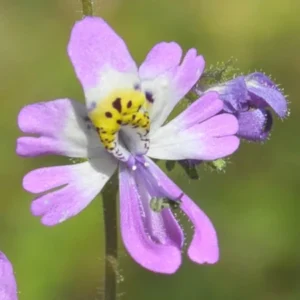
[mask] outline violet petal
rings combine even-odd
[[[215,91],[219,93],[220,100],[221,99],[224,103],[224,108],[223,106],[224,111],[228,112],[233,113],[240,111],[247,101],[248,97],[247,88],[244,77],[243,75],[232,80],[225,82],[225,83],[209,89],[208,91]]]
[[[266,110],[262,109],[254,109],[256,110],[239,113],[237,117],[238,117],[239,127],[238,136],[245,139],[253,141],[263,141],[267,138],[272,126],[272,116],[270,112]]]
[[[252,101],[255,107],[262,108],[269,106],[274,110],[279,117],[284,118],[287,114],[288,111],[287,106],[287,102],[284,96],[281,91],[277,88],[276,84],[271,81],[269,77],[268,77],[262,73],[257,72],[246,76],[246,82],[248,91]]]
[[[3,254],[5,253],[0,252],[0,299],[3,300],[17,300],[17,289],[16,282],[12,265],[5,255]]]
[[[194,234],[190,245],[188,249],[188,254],[191,260],[199,264],[206,263],[212,264],[217,262],[219,257],[219,253],[218,242],[216,232],[213,225],[210,220],[205,214],[188,196],[184,194],[180,201],[182,201],[181,208],[190,219],[194,226]],[[183,193],[154,162],[148,158],[147,161],[149,164],[149,170],[155,178],[157,182],[165,191],[166,195],[168,195],[170,199],[175,199]]]
[[[166,230],[166,221],[162,215],[151,211],[148,205],[148,200],[147,192],[143,187],[138,187],[132,171],[125,166],[121,164],[119,173],[120,191],[120,204],[121,226],[121,232],[124,244],[127,250],[135,261],[145,268],[155,272],[168,274],[176,272],[181,264],[181,250],[170,237]]]

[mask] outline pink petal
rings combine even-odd
[[[235,136],[226,136],[224,137],[203,139],[201,144],[203,144],[203,146],[202,153],[198,155],[200,156],[195,155],[195,159],[202,160],[214,160],[228,156],[235,152],[238,148],[240,143],[240,139]]]
[[[219,254],[218,241],[216,232],[212,223],[206,214],[188,197],[185,194],[182,199],[182,203],[181,208],[188,217],[194,226],[194,234],[190,245],[188,249],[188,255],[191,260],[197,263],[202,264],[206,263],[213,264],[217,262],[219,258]]]
[[[82,172],[83,167],[87,165],[85,162],[84,165],[82,164],[66,165],[62,166],[46,167],[33,170],[26,174],[23,179],[23,188],[29,192],[37,194],[65,185],[72,181],[78,176],[80,177],[80,173]]]
[[[191,134],[193,132],[199,135],[200,136],[221,137],[236,134],[239,128],[238,121],[233,115],[229,114],[221,114],[213,117],[206,121],[199,124],[197,124],[190,129],[186,130]]]
[[[194,102],[189,106],[181,113],[164,126],[159,128],[154,134],[151,131],[151,137],[156,140],[163,139],[167,136],[172,135],[176,135],[178,132],[191,127],[192,126],[207,120],[215,115],[221,111],[223,107],[223,102],[218,98],[218,94],[215,92],[209,92]]]
[[[239,145],[239,139],[234,135],[238,129],[238,124],[237,120],[233,115],[227,114],[222,114],[213,117],[199,124],[184,129],[185,126],[178,122],[174,122],[170,125],[165,125],[166,129],[163,127],[156,132],[151,138],[150,148],[147,154],[150,157],[159,159],[176,160],[190,159],[201,160],[213,160],[227,156],[236,151]]]
[[[112,28],[102,19],[97,17],[85,17],[83,20],[77,21],[72,30],[68,48],[68,53],[75,70],[77,76],[85,91],[99,84],[99,77],[104,68],[111,68],[120,72],[137,72],[136,66],[122,38],[116,34]]]
[[[5,255],[4,253],[0,252],[0,299],[3,300],[17,300],[17,289],[16,282],[12,265]]]
[[[181,58],[182,54],[182,49],[177,43],[173,42],[161,42],[153,47],[148,54],[145,60],[140,67],[139,70],[140,77],[144,79],[144,80],[148,78],[152,79],[166,72],[173,67],[177,67],[180,63]]]
[[[196,49],[191,49],[188,51],[181,64],[180,65],[181,50],[177,44],[173,43],[162,43],[155,46],[150,52],[141,67],[140,72],[142,83],[142,90],[152,95],[152,101],[149,113],[151,121],[151,131],[154,132],[163,124],[175,106],[196,83],[200,77],[203,71],[205,63],[202,56],[197,56]]]
[[[29,172],[24,178],[23,185],[25,189],[33,193],[39,193],[47,191],[48,193],[40,196],[32,202],[31,209],[33,215],[42,217],[42,223],[48,226],[52,226],[62,222],[71,217],[75,216],[85,208],[96,196],[100,192],[115,170],[117,165],[107,153],[107,157],[103,157],[91,160],[80,164],[74,165],[43,168]]]
[[[170,274],[176,272],[181,263],[181,245],[178,245],[178,238],[174,237],[175,219],[169,216],[164,215],[152,212],[149,205],[149,199],[145,193],[146,191],[138,187],[132,173],[128,168],[121,166],[119,175],[120,185],[120,201],[121,223],[121,232],[124,244],[127,250],[135,261],[145,268],[154,272]]]
[[[79,108],[80,104],[73,101],[69,99],[57,99],[57,100],[45,102],[41,102],[33,104],[28,105],[22,108],[18,116],[18,125],[21,131],[25,133],[31,134],[42,135],[50,137],[53,137],[57,135],[57,132],[62,130],[64,126],[66,119],[69,118],[70,111],[74,110],[73,105]]]
[[[223,109],[223,102],[219,98],[217,93],[213,92],[209,92],[204,95],[189,106],[179,115],[168,124],[175,126],[180,126],[182,129],[187,128],[195,124],[200,123],[212,117],[218,113]]]
[[[175,80],[178,91],[181,96],[181,98],[193,87],[198,80],[202,74],[205,66],[205,62],[202,56],[197,56],[197,51],[194,49],[190,49],[187,53],[182,63],[178,69],[178,70],[174,79]]]
[[[18,155],[25,156],[32,156],[50,154],[66,155],[72,157],[86,157],[91,156],[92,151],[99,151],[103,150],[96,133],[88,121],[87,116],[87,112],[85,106],[78,102],[68,99],[59,99],[53,101],[36,103],[28,105],[21,109],[18,118],[18,123],[19,127],[24,133],[36,136],[24,137],[20,137],[17,141],[16,151]]]
[[[76,153],[74,149],[70,149],[71,151],[64,152],[62,142],[50,137],[21,137],[17,139],[16,152],[19,155],[25,157],[32,157],[44,155],[49,155],[53,154],[60,155],[67,155],[64,153],[68,153],[68,156],[72,157],[76,157]],[[79,151],[79,155],[77,157],[80,157],[81,151]]]
[[[190,259],[197,263],[201,264],[206,263],[212,264],[218,262],[219,255],[218,242],[216,232],[213,225],[209,219],[206,215],[188,196],[184,194],[180,201],[182,201],[181,208],[189,218],[194,226],[194,233],[190,246],[189,244],[188,253]],[[183,193],[151,159],[146,159],[149,164],[149,170],[153,175],[156,179],[157,183],[162,187],[163,187],[167,195],[172,199],[176,199],[177,197]]]

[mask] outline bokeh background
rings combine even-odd
[[[207,65],[226,60],[232,56],[238,59],[238,64],[242,71],[246,72],[262,69],[283,86],[290,102],[291,115],[285,122],[276,119],[271,139],[263,145],[243,143],[238,152],[233,156],[225,174],[220,174],[202,171],[200,181],[189,181],[177,167],[170,175],[201,207],[212,219],[218,231],[221,250],[221,261],[213,266],[196,266],[185,257],[181,269],[173,276],[164,276],[148,272],[135,263],[125,252],[120,241],[119,300],[149,299],[270,300],[300,300],[300,244],[299,157],[300,103],[299,98],[300,58],[300,0],[209,0],[95,0],[96,13],[107,20],[126,41],[134,57],[140,62],[155,42],[175,40],[186,49],[194,46],[206,57]],[[71,28],[75,21],[81,18],[81,4],[79,0],[13,0],[0,0],[0,93],[1,103],[0,182],[1,186],[0,203],[0,249],[5,252],[13,263],[18,283],[19,300],[71,300],[102,299],[103,265],[103,226],[100,196],[78,216],[56,227],[48,228],[41,225],[38,218],[31,216],[29,209],[31,198],[21,187],[22,176],[35,167],[66,163],[66,159],[54,157],[31,159],[23,159],[15,155],[15,140],[20,134],[16,122],[18,112],[24,104],[63,97],[83,100],[83,94],[66,53],[66,48]],[[191,225],[186,223],[189,235]]]

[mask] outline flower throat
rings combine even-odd
[[[127,161],[127,158],[122,156],[122,151],[116,151],[118,144],[118,136],[117,134],[120,130],[122,126],[126,126],[137,132],[141,140],[146,140],[150,127],[150,122],[148,113],[146,108],[147,102],[144,94],[140,91],[132,89],[120,89],[112,92],[105,98],[100,101],[95,108],[88,114],[97,131],[101,142],[107,151],[110,152],[119,159],[123,161]]]

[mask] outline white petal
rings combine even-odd
[[[74,165],[52,167],[48,167],[34,170],[30,172],[24,177],[23,184],[24,188],[30,192],[38,194],[43,193],[41,196],[33,201],[31,207],[32,213],[37,216],[41,216],[43,225],[52,226],[62,222],[76,215],[84,209],[95,197],[101,190],[114,172],[117,166],[116,160],[108,154],[98,158],[94,158],[89,161],[80,164]]]
[[[68,99],[59,99],[57,100],[37,103],[26,106],[20,111],[18,118],[18,125],[23,132],[30,135],[26,137],[20,137],[17,142],[17,154],[24,156],[33,156],[47,154],[54,154],[63,155],[71,157],[91,157],[99,155],[105,151],[99,141],[99,137],[88,119],[87,112],[85,106],[79,102]]]
[[[147,154],[150,157],[159,159],[180,160],[186,159],[207,160],[212,160],[227,156],[233,153],[239,147],[239,139],[234,135],[238,129],[238,124],[237,120],[233,115],[227,114],[221,114],[186,129],[173,126],[168,128],[168,135],[156,134],[151,138],[150,148]],[[164,128],[161,128],[162,133]]]

